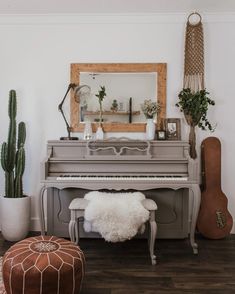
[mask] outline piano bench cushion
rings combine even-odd
[[[89,200],[82,198],[76,198],[72,200],[69,206],[69,209],[72,210],[85,210],[89,202]],[[145,199],[141,201],[141,202],[145,209],[147,209],[149,211],[153,211],[157,210],[157,206],[156,202],[151,199]]]
[[[84,255],[80,248],[72,242],[64,239],[53,236],[38,236],[25,239],[13,245],[5,254],[3,258],[3,266],[2,270],[4,283],[7,293],[25,293],[29,294],[42,293],[72,294],[79,293],[84,275],[85,269],[85,260]]]

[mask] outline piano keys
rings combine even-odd
[[[55,179],[58,181],[83,181],[81,180],[88,181],[121,181],[119,182],[126,181],[154,181],[152,182],[159,181],[187,181],[189,177],[173,176],[153,176],[155,175],[144,176],[138,175],[140,176],[132,176],[128,175],[122,176],[116,175],[118,176],[105,176],[85,175],[79,175],[81,176],[73,175],[61,175]]]
[[[196,161],[191,159],[189,155],[189,146],[187,142],[179,141],[151,141],[131,140],[124,138],[116,139],[112,139],[101,141],[49,141],[47,147],[47,156],[41,166],[41,179],[42,187],[40,195],[42,235],[45,233],[44,210],[44,192],[49,188],[55,188],[60,190],[68,188],[76,188],[88,190],[101,190],[105,189],[118,191],[123,190],[138,190],[142,191],[154,189],[166,188],[176,190],[183,188],[188,189],[191,193],[193,197],[191,222],[190,227],[190,240],[194,253],[197,253],[197,244],[195,243],[194,236],[197,216],[200,204],[200,197],[198,165]]]

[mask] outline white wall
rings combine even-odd
[[[6,140],[8,125],[7,106],[9,89],[16,89],[18,96],[18,121],[25,120],[27,127],[27,162],[24,183],[25,192],[33,197],[32,222],[32,227],[38,230],[38,196],[40,185],[40,163],[45,155],[47,139],[57,139],[66,133],[63,121],[57,107],[63,96],[69,82],[70,62],[167,62],[168,66],[167,95],[167,117],[182,117],[175,105],[178,93],[182,86],[183,66],[184,34],[187,15],[183,14],[145,14],[143,15],[81,15],[9,16],[0,16],[0,34],[1,38],[0,55],[0,97],[1,101],[0,114],[0,141]],[[234,50],[235,46],[235,14],[208,14],[203,16],[205,37],[206,84],[212,98],[216,100],[216,105],[210,113],[210,120],[217,123],[217,129],[213,135],[218,136],[222,142],[222,183],[223,189],[229,200],[229,209],[235,220],[235,189],[234,185],[235,163],[234,149],[235,145],[235,123],[233,123],[235,102],[234,70],[235,66]],[[4,193],[3,171],[0,171],[0,195]],[[198,131],[198,143],[210,133]],[[186,132],[187,126],[183,125],[183,138],[186,138]]]

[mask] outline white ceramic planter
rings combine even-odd
[[[29,231],[30,223],[30,197],[26,197],[18,198],[10,198],[0,197],[0,209],[1,227],[1,231],[4,238],[9,241],[18,241],[24,239],[27,235]]]

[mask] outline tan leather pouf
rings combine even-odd
[[[80,248],[74,244],[74,243],[64,239],[52,236],[39,236],[25,239],[12,246],[5,254],[3,258],[3,279],[7,293],[18,294],[72,294],[79,293],[84,275],[85,260],[84,255]]]

